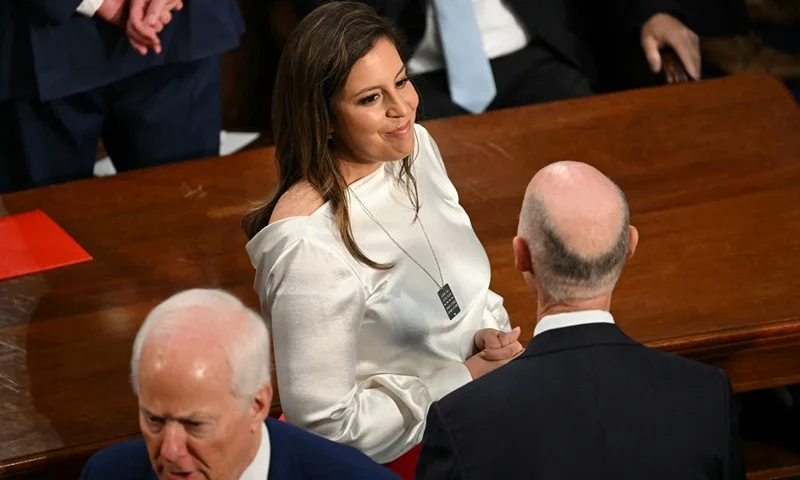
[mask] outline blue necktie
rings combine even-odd
[[[437,21],[447,72],[451,97],[455,103],[470,112],[475,114],[484,112],[496,95],[496,88],[490,64],[483,48],[482,41],[475,16],[473,0],[432,0]]]

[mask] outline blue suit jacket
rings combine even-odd
[[[199,60],[237,47],[244,25],[236,0],[193,0],[185,2],[183,10],[175,13],[172,21],[160,35],[163,48],[162,54],[141,56],[130,47],[123,30],[113,26],[98,18],[88,18],[74,12],[82,0],[2,0],[0,4],[0,100],[37,98],[45,101],[93,89],[133,75],[148,68],[162,64]]]
[[[280,421],[269,418],[266,422],[269,434],[271,451],[268,480],[311,480],[315,479],[382,480],[399,480],[399,477],[384,467],[374,462],[359,451],[333,442]],[[90,458],[81,475],[80,480],[158,480],[152,468],[143,439],[137,439],[114,445],[99,452]]]

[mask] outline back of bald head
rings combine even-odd
[[[527,188],[521,214],[518,234],[528,246],[533,271],[539,283],[555,301],[579,301],[610,294],[619,278],[629,250],[629,211],[625,196],[619,187],[594,167],[580,162],[557,162],[542,169],[533,178]]]
[[[140,364],[143,360],[142,353],[147,345],[158,346],[160,354],[172,354],[211,360],[222,368],[228,368],[231,380],[231,393],[242,398],[251,398],[262,385],[270,381],[270,339],[265,323],[259,314],[245,306],[239,299],[224,291],[212,289],[191,289],[174,295],[157,306],[148,314],[135,338],[131,363],[131,380],[135,394],[139,394],[139,376]]]

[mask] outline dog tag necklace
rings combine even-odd
[[[351,189],[350,191],[361,206],[364,211],[376,225],[380,227],[391,241],[410,259],[424,272],[429,276],[436,286],[438,290],[438,296],[450,320],[456,317],[460,312],[460,308],[449,285],[444,280],[439,262],[423,224],[421,218],[417,214],[417,219],[431,251],[437,267],[440,279],[438,283],[431,273],[426,269],[405,249],[401,246],[373,215],[360,199],[356,193]]]

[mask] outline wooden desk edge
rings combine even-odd
[[[685,336],[646,342],[646,346],[690,358],[702,358],[757,348],[765,348],[780,347],[789,344],[800,343],[800,318],[791,318],[764,324],[737,328],[698,335]]]
[[[111,445],[141,437],[138,433],[91,443],[62,448],[10,459],[0,462],[0,476],[7,475],[39,469],[52,465],[74,461],[78,459],[88,460],[89,457],[98,451]]]

